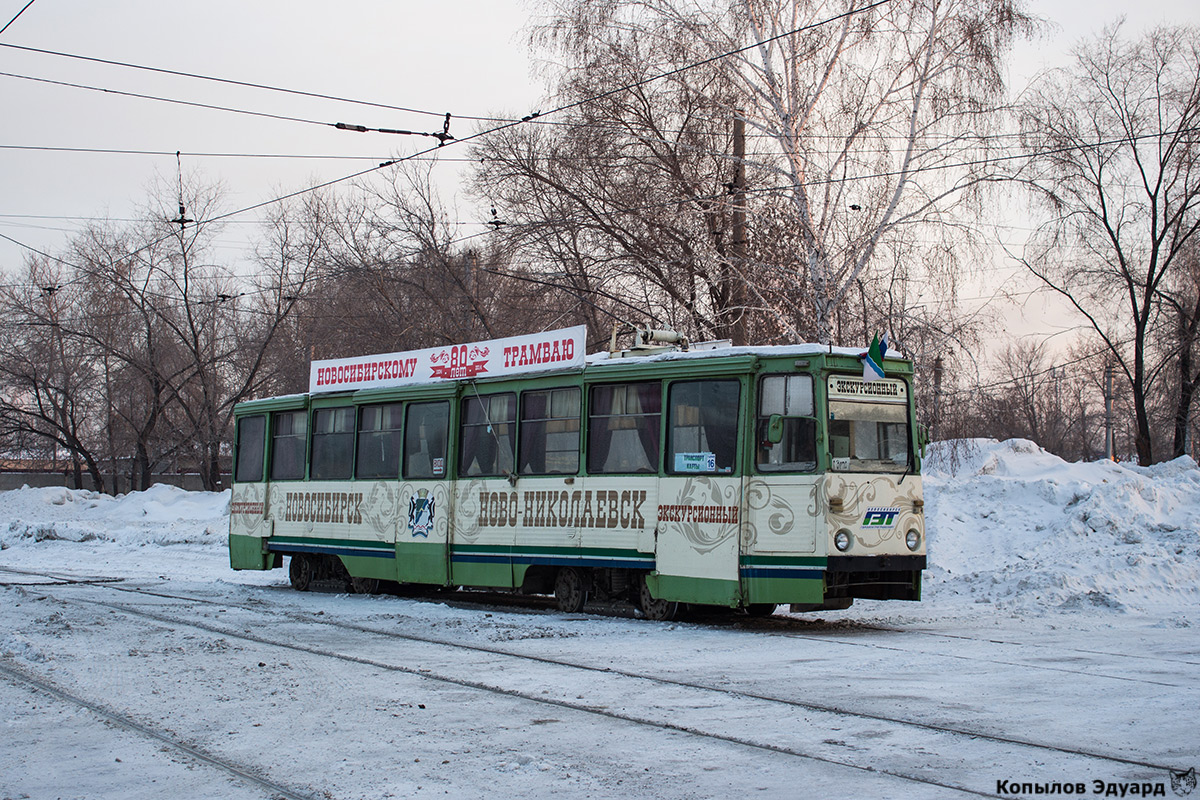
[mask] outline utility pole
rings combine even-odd
[[[1195,454],[1193,451],[1193,443],[1192,422],[1191,418],[1192,414],[1191,406],[1189,406],[1184,428],[1184,453],[1190,455],[1195,459]]]
[[[745,120],[739,115],[733,119],[733,137],[735,168],[733,191],[731,264],[729,277],[730,281],[730,303],[736,315],[730,329],[733,346],[743,346],[749,344],[747,340],[747,295],[745,269],[747,236],[746,231],[745,193],[746,186],[745,169]]]
[[[1113,372],[1113,364],[1107,363],[1105,371],[1105,424],[1106,458],[1111,461],[1115,461],[1115,457],[1112,422],[1112,408],[1113,396],[1112,392]]]
[[[939,425],[940,405],[942,389],[943,360],[940,355],[935,358],[933,370],[934,390],[934,394],[933,409],[931,421],[931,438],[935,437]]]

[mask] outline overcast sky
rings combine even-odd
[[[254,3],[212,0],[201,3],[169,3],[133,0],[97,2],[37,0],[0,37],[1,42],[431,111],[435,116],[337,103],[137,71],[0,47],[1,72],[313,120],[422,131],[441,131],[444,113],[479,116],[502,110],[526,114],[542,91],[531,73],[521,32],[527,15],[517,0],[439,4],[344,0],[336,4],[324,2]],[[175,181],[177,150],[182,151],[184,171],[200,170],[205,178],[225,183],[228,210],[245,207],[309,184],[353,173],[399,153],[407,154],[437,143],[432,139],[340,131],[331,127],[183,106],[0,76],[3,105],[0,145],[158,151],[171,155],[131,155],[0,149],[0,232],[41,249],[59,249],[80,221],[59,217],[129,217],[143,202],[156,173]],[[9,272],[24,259],[20,248],[1,242],[0,267]],[[191,153],[334,156],[339,159],[297,159],[195,156]],[[0,27],[28,1],[0,0]],[[450,133],[462,136],[475,123],[454,119]],[[466,147],[442,149],[445,157],[463,157]],[[40,214],[53,220],[11,216]]]
[[[50,253],[61,252],[72,234],[91,217],[130,218],[144,203],[156,176],[175,181],[177,149],[183,152],[183,169],[224,184],[226,211],[246,207],[314,183],[364,170],[389,157],[429,147],[433,139],[340,131],[316,121],[424,131],[441,130],[441,114],[452,112],[451,133],[463,136],[476,124],[458,117],[529,113],[541,108],[542,83],[532,75],[523,33],[530,12],[522,0],[463,0],[448,4],[343,0],[337,4],[313,1],[166,3],[156,0],[36,0],[0,37],[0,45],[18,45],[431,111],[426,115],[331,102],[150,73],[0,47],[0,72],[311,120],[307,123],[170,104],[0,75],[0,233]],[[1060,27],[1045,40],[1020,46],[1013,64],[1013,84],[1020,85],[1039,68],[1062,62],[1071,44],[1126,13],[1131,34],[1160,22],[1200,23],[1200,4],[1193,0],[1147,0],[1134,4],[1112,0],[1043,0],[1032,6]],[[0,239],[0,269],[10,274],[24,261],[26,250]],[[223,238],[222,259],[236,263],[245,238],[234,224]],[[20,149],[28,147],[155,151],[169,156]],[[18,13],[29,0],[0,0],[0,27]],[[452,189],[461,164],[451,162],[437,168]],[[439,152],[446,159],[462,158],[466,147],[449,146]],[[476,222],[478,214],[463,204],[462,220]],[[338,157],[334,158],[266,158],[274,155]],[[246,154],[240,158],[200,154]]]

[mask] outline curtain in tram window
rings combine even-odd
[[[601,386],[592,388],[588,444],[588,471],[594,473],[603,472],[605,464],[608,460],[612,439],[611,415],[613,411],[614,388],[609,386]]]
[[[463,401],[463,421],[461,430],[460,453],[460,474],[466,476],[487,475],[495,456],[488,452],[491,439],[484,423],[485,415],[480,398],[470,398]]]
[[[661,403],[661,383],[649,382],[599,387],[593,388],[589,425],[589,446],[588,471],[594,473],[657,472],[659,459],[659,434]]]
[[[473,425],[464,427],[463,434],[461,468],[462,474],[468,476],[496,475],[496,451],[494,435],[488,432],[486,425]]]
[[[513,467],[515,412],[515,394],[502,394],[464,400],[464,408],[461,439],[460,474],[466,476],[492,476],[510,473]]]
[[[661,386],[657,383],[637,384],[630,389],[636,388],[636,393],[631,393],[631,400],[636,403],[637,423],[638,436],[644,452],[645,462],[648,466],[639,469],[639,471],[657,472],[659,459],[661,396]]]
[[[547,424],[545,420],[550,416],[550,392],[526,392],[523,396],[519,452],[521,464],[518,470],[520,474],[545,474],[547,437]]]

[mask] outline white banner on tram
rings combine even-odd
[[[865,381],[861,378],[838,375],[828,378],[828,395],[830,400],[866,400],[890,403],[904,403],[907,398],[905,381],[893,379],[878,379],[871,381]]]
[[[310,368],[310,393],[316,393],[389,387],[451,380],[510,375],[585,366],[586,325],[571,328],[467,344],[341,359],[313,361]]]

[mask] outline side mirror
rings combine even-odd
[[[777,444],[782,441],[784,431],[783,416],[779,414],[773,414],[769,416],[767,431],[767,441],[772,444]]]

